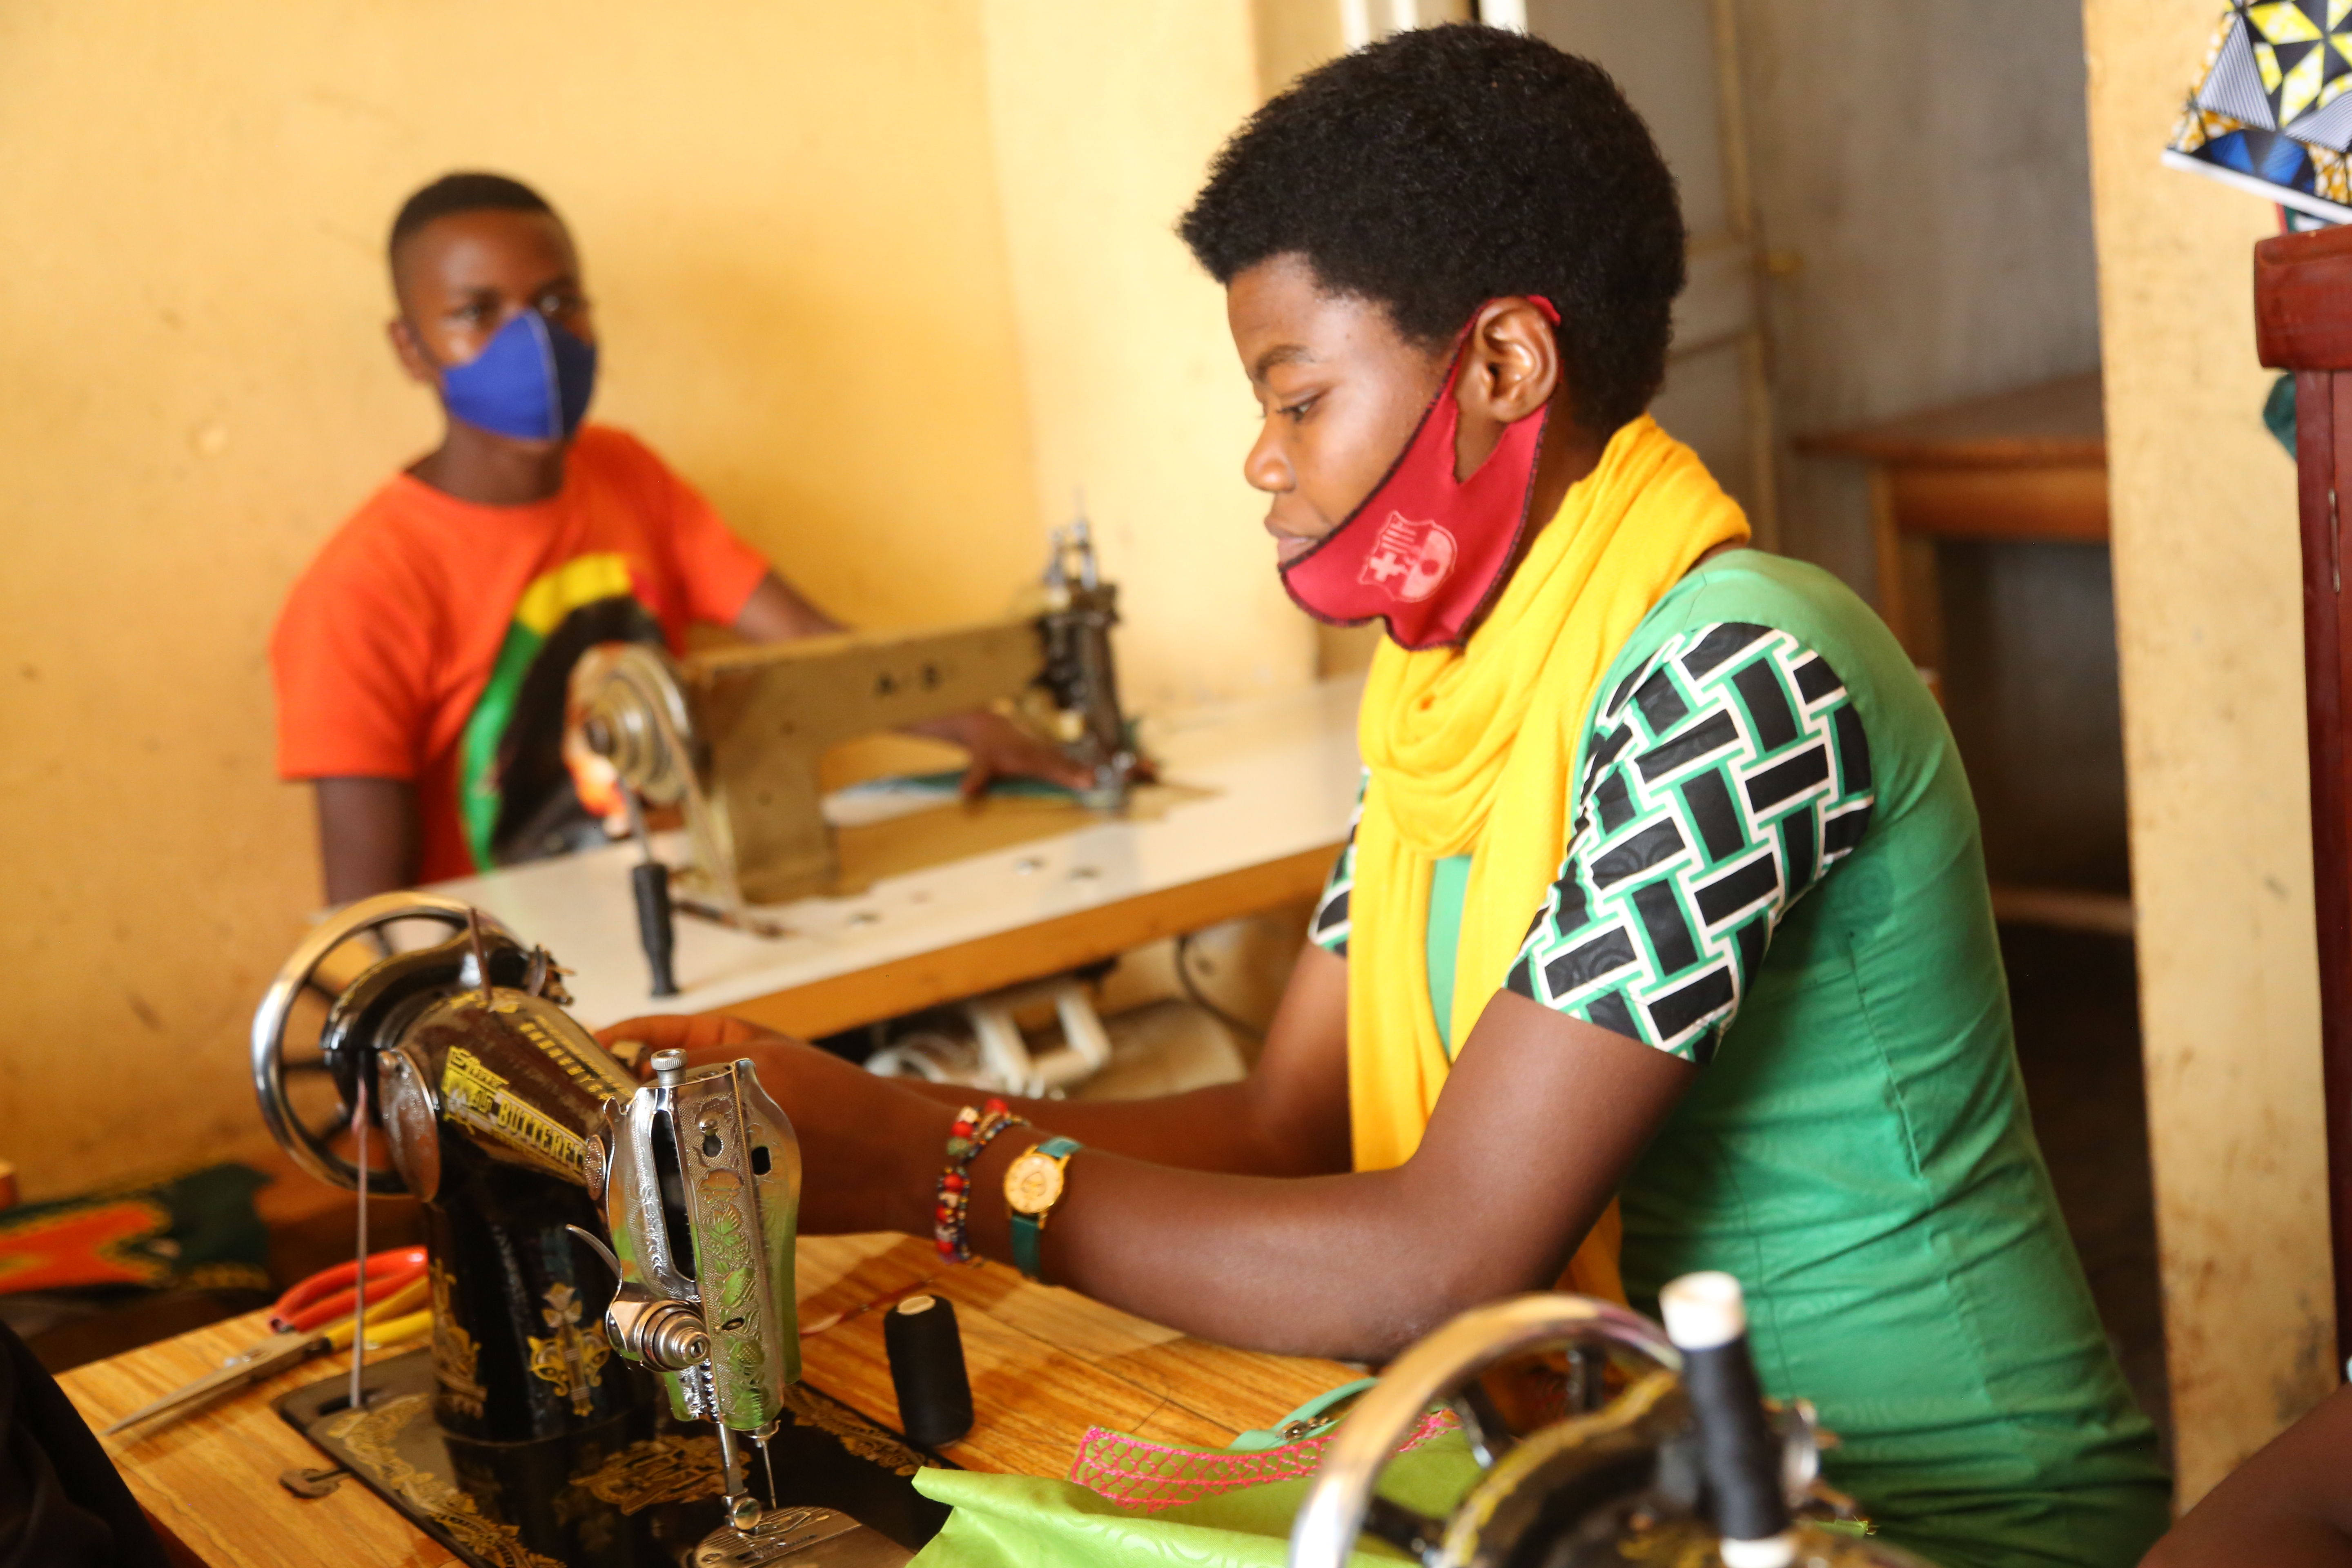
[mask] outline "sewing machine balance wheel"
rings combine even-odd
[[[462,932],[476,912],[461,901],[429,893],[403,891],[377,895],[348,904],[321,921],[293,952],[270,984],[255,1014],[250,1038],[253,1079],[263,1120],[275,1139],[303,1171],[335,1186],[356,1191],[362,1182],[360,1170],[335,1152],[331,1138],[348,1125],[353,1108],[347,1099],[340,1107],[338,1119],[317,1130],[306,1124],[289,1094],[287,1031],[298,1001],[307,989],[329,990],[320,984],[321,967],[342,944],[400,921],[435,920]],[[396,1173],[380,1170],[367,1173],[367,1191],[374,1195],[396,1194],[406,1190]],[[486,915],[484,929],[499,929]]]
[[[1549,1522],[1564,1488],[1604,1504],[1612,1488],[1635,1493],[1641,1487],[1618,1462],[1681,1422],[1682,1408],[1675,1377],[1683,1358],[1654,1323],[1625,1308],[1588,1297],[1557,1294],[1519,1296],[1465,1312],[1411,1348],[1354,1405],[1333,1434],[1293,1526],[1289,1568],[1346,1568],[1360,1532],[1374,1534],[1433,1567],[1466,1568],[1514,1562],[1540,1515]],[[1624,1392],[1602,1409],[1577,1410],[1598,1402],[1598,1360],[1570,1377],[1569,1418],[1517,1438],[1481,1389],[1480,1374],[1532,1353],[1578,1346],[1617,1352],[1633,1375]],[[1450,1403],[1485,1473],[1446,1519],[1425,1516],[1376,1495],[1380,1476],[1433,1405]]]

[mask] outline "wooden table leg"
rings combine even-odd
[[[2339,496],[2352,479],[2352,373],[2318,370],[2297,372],[2299,506],[2304,571],[2303,597],[2316,936],[2322,1008],[2322,1049],[2335,1273],[2337,1358],[2352,1354],[2352,771],[2346,741],[2346,701],[2352,643],[2346,636]]]
[[[1945,642],[1937,541],[1906,531],[1902,526],[1895,477],[1889,466],[1874,463],[1870,469],[1871,506],[1881,614],[1890,629],[1941,700],[1940,673],[1944,658]]]

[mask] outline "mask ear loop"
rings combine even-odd
[[[1484,592],[1463,619],[1461,636],[1432,646],[1465,647],[1470,635],[1477,627],[1515,574],[1517,563],[1528,539],[1529,516],[1532,510],[1535,471],[1532,468],[1521,497],[1518,513],[1504,559],[1504,567],[1492,577]],[[1548,430],[1550,409],[1549,399],[1534,416],[1540,420],[1536,435],[1537,463],[1539,467],[1543,438]]]
[[[1535,437],[1535,459],[1520,500],[1519,511],[1504,560],[1505,563],[1463,620],[1462,637],[1442,646],[1464,646],[1514,575],[1527,542],[1535,490],[1535,474],[1539,471],[1544,441],[1548,433],[1553,398],[1548,397],[1534,416],[1540,420]],[[1559,311],[1546,296],[1529,294],[1527,298],[1537,307],[1553,331],[1555,355],[1559,354]],[[1498,440],[1496,447],[1472,474],[1456,481],[1465,485],[1500,453],[1502,443]],[[1471,326],[1465,329],[1465,339],[1476,323],[1475,316]]]

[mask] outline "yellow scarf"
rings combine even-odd
[[[1573,486],[1465,647],[1408,652],[1384,638],[1373,659],[1360,712],[1360,749],[1370,775],[1356,839],[1349,971],[1349,1092],[1354,1165],[1361,1171],[1398,1166],[1416,1149],[1451,1066],[1431,1008],[1425,949],[1433,862],[1466,853],[1472,857],[1456,953],[1451,1038],[1461,1047],[1511,963],[1565,856],[1576,745],[1597,683],[1643,617],[1709,548],[1748,537],[1747,520],[1691,451],[1645,416],[1614,433],[1593,472]],[[1620,1224],[1613,1202],[1570,1264],[1565,1288],[1623,1300],[1616,1266]]]

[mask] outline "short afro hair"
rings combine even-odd
[[[1178,232],[1221,285],[1256,264],[1289,253],[1304,258],[1328,289],[1380,303],[1406,339],[1433,348],[1450,342],[1487,299],[1541,294],[1561,312],[1559,341],[1578,423],[1604,437],[1643,412],[1663,382],[1674,301],[1685,281],[1685,236],[1674,180],[1646,126],[1600,66],[1516,32],[1470,24],[1410,30],[1325,64],[1261,107],[1223,148]]]
[[[456,214],[481,210],[500,210],[544,214],[561,225],[562,220],[549,202],[527,184],[505,175],[478,172],[461,172],[446,174],[416,191],[402,205],[393,223],[387,245],[387,257],[394,259],[404,242],[436,219]]]

